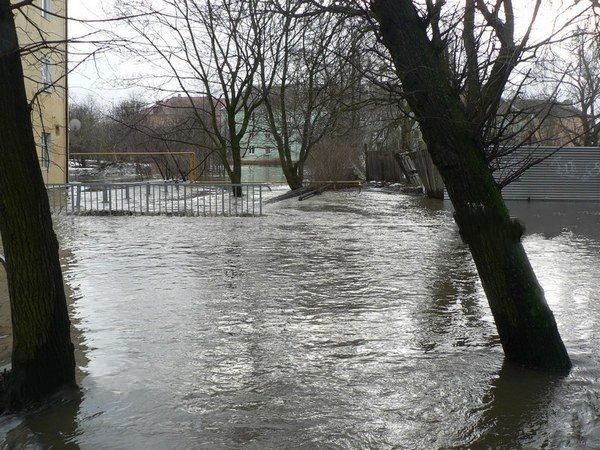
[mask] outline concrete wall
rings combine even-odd
[[[67,49],[66,39],[67,35],[66,12],[67,5],[65,0],[34,0],[36,6],[41,8],[45,5],[49,5],[48,11],[62,17],[57,17],[30,6],[18,11],[15,17],[20,46],[25,49],[36,43],[44,41],[52,43],[34,51],[24,51],[22,58],[28,99],[33,101],[32,118],[34,133],[38,149],[38,158],[42,167],[43,178],[46,183],[62,183],[67,180],[68,120],[68,87],[66,75]],[[42,83],[44,65],[46,65],[51,85],[45,89]],[[44,134],[48,137],[48,159],[43,163],[43,149]]]

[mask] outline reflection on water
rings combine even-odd
[[[285,178],[281,165],[277,164],[275,165],[266,166],[256,165],[242,165],[242,181],[246,183],[285,183]]]
[[[65,276],[73,298],[72,307],[79,357],[82,398],[59,402],[39,413],[0,419],[0,434],[8,445],[26,444],[123,448],[199,447],[203,448],[364,447],[386,448],[600,446],[598,338],[599,322],[600,242],[597,215],[584,208],[571,229],[568,220],[573,211],[517,205],[510,210],[524,219],[530,232],[524,241],[576,366],[568,379],[549,378],[504,364],[494,326],[471,257],[459,238],[446,204],[369,189],[361,194],[354,192],[328,193],[305,202],[289,201],[271,205],[262,218],[62,218],[57,226],[64,252]],[[546,228],[557,217],[564,217],[556,233]]]
[[[522,219],[527,224],[527,234],[537,233],[549,238],[554,238],[565,232],[570,232],[583,238],[600,241],[600,203],[576,202],[537,202],[515,201],[509,203],[511,214]]]
[[[82,396],[80,392],[74,391],[66,391],[58,394],[54,397],[42,408],[23,417],[8,417],[0,426],[0,432],[11,431],[6,433],[3,445],[8,448],[58,448],[65,449],[78,448],[77,437],[79,433],[78,424]]]

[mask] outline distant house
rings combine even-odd
[[[210,130],[213,111],[208,97],[190,97],[179,95],[155,103],[146,110],[147,125],[164,133],[171,134],[185,132],[188,139],[191,133],[206,133],[198,123],[198,114]],[[264,109],[259,108],[252,115],[249,126],[242,144],[242,158],[243,164],[255,164],[264,165],[279,164],[279,157],[276,144],[267,123]],[[227,126],[226,117],[220,104],[213,109],[216,116],[216,123],[220,125],[225,136]],[[299,143],[295,143],[293,148],[298,147],[294,154],[299,155]],[[238,122],[241,123],[243,117],[240,111]]]
[[[251,164],[262,165],[276,165],[280,164],[279,155],[277,145],[266,118],[266,112],[263,107],[259,107],[252,115],[248,129],[242,145],[242,164],[251,165]],[[297,161],[299,157],[301,143],[299,137],[292,130],[291,137],[291,147],[292,159]]]
[[[210,119],[213,112],[209,97],[203,96],[196,96],[190,97],[181,94],[158,102],[146,109],[146,115],[148,126],[166,127],[170,127],[187,123],[194,123],[198,121],[199,116],[207,123],[211,123]],[[217,123],[221,122],[221,108],[217,105],[214,112],[220,117],[217,117]]]
[[[582,132],[581,112],[572,106],[564,103],[545,99],[518,99],[511,103],[505,102],[501,107],[498,123],[507,127],[505,134],[509,136],[509,143],[523,145],[562,146],[573,143]]]
[[[214,118],[217,124],[221,124],[224,118],[222,106],[219,101],[206,96],[190,96],[180,94],[158,102],[145,109],[144,114],[143,126],[146,132],[151,136],[148,144],[150,152],[166,151],[171,153],[178,152],[194,152],[196,156],[195,162],[198,166],[195,173],[200,176],[209,175],[213,176],[222,175],[224,170],[218,153],[214,151],[216,145],[212,126]]]
[[[277,142],[270,128],[266,106],[262,104],[252,113],[250,122],[242,146],[242,163],[248,165],[254,164],[259,165],[276,165],[280,164]],[[289,85],[286,88],[286,99],[285,103],[290,143],[289,142],[292,160],[298,161],[302,144],[300,132],[304,124],[302,107],[305,100],[305,94],[301,87]],[[273,86],[270,94],[271,102],[274,108],[274,114],[278,115],[277,106],[280,102],[280,86]],[[239,123],[243,117],[240,113]],[[278,121],[278,128],[282,125]]]

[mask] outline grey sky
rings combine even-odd
[[[138,66],[114,51],[100,54],[73,70],[70,77],[70,88],[71,96],[76,99],[81,99],[87,96],[92,96],[106,107],[116,100],[126,97],[136,91],[134,87],[123,87],[122,79],[130,78],[141,73],[147,73],[147,68]],[[573,1],[555,1],[546,0],[542,8],[533,33],[535,38],[541,38],[565,20],[565,15],[560,13],[566,7],[572,5]],[[112,12],[114,0],[104,1],[92,0],[84,2],[80,1],[70,2],[70,16],[77,19],[102,19],[115,16]],[[517,16],[522,18],[519,22],[521,33],[531,17],[534,0],[514,0]],[[76,38],[81,37],[90,31],[90,26],[73,21],[70,26],[70,38]],[[72,65],[81,58],[80,53],[89,53],[89,48],[75,44],[72,48]],[[91,25],[95,27],[112,27],[114,32],[123,33],[124,26],[113,23]],[[150,103],[155,98],[147,98]],[[136,90],[142,94],[141,88]],[[574,13],[570,12],[569,17]],[[581,3],[578,8],[582,8]]]

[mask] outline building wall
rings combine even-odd
[[[499,161],[501,165],[504,161],[508,167],[518,166],[522,161],[537,160],[546,157],[548,158],[527,170],[515,181],[503,188],[502,193],[505,200],[555,200],[578,201],[600,201],[600,148],[594,147],[565,147],[561,148],[553,147],[523,147]],[[502,175],[501,170],[495,176]]]
[[[68,177],[67,164],[68,138],[68,92],[66,63],[67,59],[67,21],[66,0],[34,0],[36,6],[40,8],[47,6],[49,11],[57,15],[46,14],[32,6],[25,7],[22,11],[18,11],[15,17],[19,42],[22,49],[22,58],[27,96],[32,103],[32,119],[34,135],[43,176],[46,183],[65,183]],[[43,149],[45,140],[48,144],[46,156]],[[47,44],[36,47],[41,41]],[[44,77],[49,84],[44,87]]]
[[[268,123],[265,117],[266,113],[261,107],[254,112],[246,134],[242,143],[242,164],[272,165],[276,165],[280,164],[278,149],[274,138],[271,133]],[[300,140],[297,133],[291,132],[291,143],[290,147],[292,160],[298,161],[300,153]],[[239,122],[241,123],[242,119],[240,114]]]

